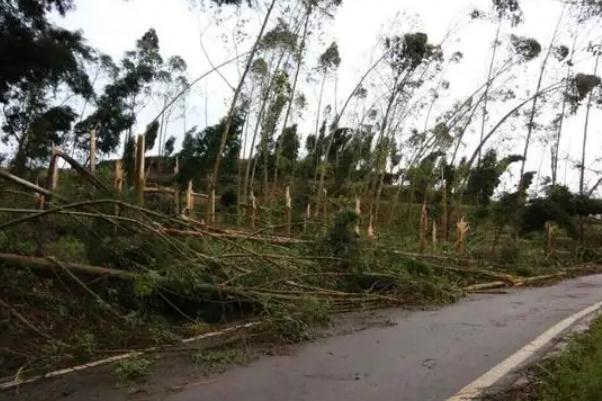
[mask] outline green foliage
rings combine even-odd
[[[546,189],[546,196],[529,200],[523,213],[522,218],[522,231],[526,232],[543,231],[546,222],[554,222],[560,227],[565,229],[570,236],[575,237],[578,235],[575,218],[577,216],[584,216],[594,215],[602,213],[602,201],[585,196],[576,195],[571,193],[566,186],[552,186]]]
[[[506,192],[501,195],[499,200],[492,206],[492,219],[499,233],[502,229],[507,226],[511,227],[516,235],[520,232],[521,223],[527,197],[527,191],[532,182],[534,174],[533,172],[528,172],[523,175],[518,189],[514,192],[510,193]]]
[[[596,320],[589,331],[574,338],[560,355],[549,360],[536,370],[538,374],[535,382],[536,388],[535,394],[528,399],[544,401],[559,401],[563,400],[580,401],[598,401],[602,395],[602,382],[600,378],[602,374],[602,321]]]
[[[510,39],[516,55],[523,61],[530,61],[539,56],[542,49],[540,44],[535,39],[521,36],[511,35]]]
[[[218,349],[214,350],[210,349],[204,349],[192,354],[192,361],[196,366],[198,368],[209,374],[214,374],[223,373],[229,366],[236,364],[243,364],[249,361],[249,355],[244,350],[237,348],[231,349]]]
[[[469,174],[468,181],[465,194],[470,198],[473,199],[475,203],[484,206],[488,205],[495,190],[500,183],[502,175],[512,163],[523,160],[521,156],[515,155],[508,156],[498,162],[497,157],[497,153],[494,149],[490,149],[485,154],[481,160],[480,164],[471,170]]]
[[[295,125],[288,127],[283,130],[282,134],[278,139],[281,155],[279,170],[286,174],[293,174],[295,163],[297,161],[299,153],[300,141],[297,131],[298,128],[296,124]]]
[[[297,43],[297,35],[293,32],[290,29],[282,19],[273,29],[269,31],[262,37],[260,45],[262,49],[285,49],[290,52],[295,50]]]
[[[120,383],[124,384],[139,383],[145,381],[151,373],[153,363],[150,359],[142,357],[133,357],[121,361],[117,363],[114,371]]]
[[[345,210],[340,212],[336,215],[334,225],[319,245],[320,253],[341,259],[337,264],[339,268],[346,270],[359,268],[359,260],[361,252],[358,235],[354,232],[354,226],[357,222],[359,218],[357,214],[351,210]]]
[[[88,134],[93,129],[97,130],[98,150],[104,153],[109,153],[115,150],[120,144],[121,133],[131,131],[136,121],[137,103],[143,95],[149,91],[152,83],[160,80],[164,82],[171,73],[171,65],[164,66],[159,47],[159,39],[154,29],[150,29],[137,41],[135,50],[128,51],[121,62],[121,67],[114,80],[105,87],[103,92],[96,100],[96,110],[85,119],[76,125],[75,131],[82,145],[85,146]],[[151,134],[148,143],[155,144]],[[149,131],[155,129],[154,124],[150,124]]]
[[[146,129],[144,133],[145,139],[145,151],[148,151],[153,149],[154,148],[160,126],[158,121],[154,121],[146,127]]]
[[[150,330],[152,337],[156,344],[160,345],[164,345],[168,344],[173,345],[180,343],[182,339],[168,327],[152,327]]]
[[[117,267],[127,269],[131,269],[136,266],[145,266],[149,268],[159,266],[163,263],[169,261],[170,253],[169,245],[157,237],[147,237],[131,235],[125,235],[115,234],[111,227],[97,222],[95,226],[97,231],[95,235],[91,235],[86,242],[86,251],[87,257],[90,263],[96,265]]]
[[[385,39],[385,48],[387,51],[387,61],[393,72],[396,77],[400,77],[404,72],[413,71],[425,60],[438,54],[438,49],[434,46],[428,43],[428,38],[427,34],[420,32],[408,33],[402,36],[395,36]],[[396,88],[397,91],[403,88]]]
[[[501,20],[506,19],[510,20],[513,26],[517,25],[523,21],[523,13],[520,4],[519,0],[492,0],[494,10],[497,18]]]
[[[594,89],[600,85],[601,81],[600,77],[588,74],[579,73],[572,77],[569,83],[569,90],[567,94],[567,98],[571,107],[571,112],[575,114],[581,101],[583,101]]]
[[[419,195],[421,199],[425,199],[428,189],[435,180],[440,175],[438,171],[435,171],[435,166],[438,159],[444,155],[441,151],[435,151],[425,157],[415,166],[407,170],[406,175],[414,191]]]
[[[217,154],[219,150],[222,136],[226,123],[226,116],[219,124],[205,128],[205,129],[195,134],[193,129],[186,133],[182,145],[182,150],[178,155],[180,159],[180,172],[177,179],[180,184],[184,185],[190,180],[198,180],[210,174]],[[222,167],[220,170],[220,182],[224,182],[235,173],[238,157],[240,150],[240,140],[242,128],[244,124],[244,120],[241,114],[235,114],[231,124],[223,154]]]
[[[513,267],[519,264],[521,257],[521,250],[519,245],[513,242],[511,243],[505,244],[501,247],[497,256],[498,262],[502,265],[508,267]]]
[[[54,256],[68,262],[76,262],[83,263],[87,262],[86,251],[86,245],[78,238],[70,236],[60,236],[56,241],[52,241],[44,247],[45,253],[49,256]]]
[[[170,136],[165,143],[164,148],[163,156],[167,157],[171,156],[174,151],[176,138],[174,136]]]
[[[336,70],[339,66],[341,62],[341,58],[339,53],[338,46],[336,42],[332,42],[330,45],[319,58],[319,69],[325,74],[332,70]]]
[[[98,347],[97,340],[96,336],[92,333],[88,332],[83,332],[76,337],[76,342],[75,347],[77,354],[77,359],[82,362],[87,361],[94,357]]]
[[[286,343],[295,343],[307,340],[311,338],[311,327],[320,324],[328,323],[330,305],[325,301],[310,297],[305,297],[299,301],[299,304],[284,308],[276,304],[268,304],[264,305],[264,312],[267,317],[267,324],[270,332],[280,341]]]
[[[38,89],[44,90],[58,87],[63,82],[75,93],[91,96],[92,88],[83,66],[83,61],[92,57],[91,49],[85,45],[81,34],[57,27],[47,20],[47,13],[54,12],[63,15],[74,7],[73,0],[33,0],[27,1],[5,0],[0,6],[0,53],[4,56],[0,66],[0,103],[7,104],[16,96]]]

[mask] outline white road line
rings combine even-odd
[[[550,328],[534,340],[499,364],[465,387],[446,401],[461,401],[474,400],[482,394],[484,390],[491,386],[513,370],[523,363],[548,344],[563,332],[585,317],[597,311],[602,308],[602,302],[599,302],[567,318]]]

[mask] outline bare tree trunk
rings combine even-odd
[[[484,97],[482,112],[482,116],[480,136],[480,140],[482,143],[484,137],[486,121],[488,111],[487,111],[489,91],[492,83],[491,80],[492,75],[496,57],[498,47],[498,43],[502,25],[502,19],[500,19],[498,23],[496,34],[494,41],[494,45],[491,57],[490,62],[487,80]],[[479,149],[478,158],[478,164],[480,164],[481,158],[481,149]]]
[[[297,84],[303,62],[303,57],[305,50],[307,39],[309,23],[312,11],[312,7],[310,4],[307,9],[302,39],[297,56],[297,66],[294,78],[289,102],[282,126],[281,137],[284,135],[295,99]],[[280,140],[277,145],[275,169],[274,173],[273,182],[274,188],[277,184],[279,167],[282,147]]]
[[[136,201],[138,205],[143,205],[144,201],[145,161],[145,135],[139,135],[136,144],[135,174],[135,187]]]
[[[477,158],[482,149],[487,142],[497,131],[501,127],[505,121],[526,105],[528,103],[532,101],[534,97],[539,96],[554,90],[558,89],[560,83],[555,83],[541,90],[537,93],[523,101],[510,110],[508,113],[503,116],[489,132],[479,143],[477,147],[466,165],[469,169]],[[561,83],[565,80],[563,79]]]
[[[378,225],[378,205],[381,195],[384,178],[384,170],[386,167],[386,161],[389,147],[388,138],[385,138],[385,133],[388,128],[390,115],[397,98],[399,77],[396,77],[392,88],[393,88],[388,100],[386,112],[383,118],[382,124],[376,144],[377,148],[377,154],[376,156],[374,184],[372,187],[377,191],[371,202],[370,207],[370,214],[373,216],[375,225]],[[387,143],[383,144],[385,139],[387,139]]]
[[[584,184],[585,166],[586,150],[590,113],[592,104],[594,88],[589,93],[585,119],[583,139],[581,159],[580,169],[579,190],[580,195],[584,195]],[[594,69],[593,75],[596,76],[598,71],[601,52],[602,50],[602,40],[596,52],[595,64]]]
[[[239,97],[246,78],[250,70],[254,58],[264,33],[277,0],[272,0],[265,15],[262,26],[251,51],[241,78],[234,94],[226,120],[223,132],[221,137],[220,146],[215,161],[210,179],[209,188],[209,195],[214,198],[209,200],[209,205],[211,205],[215,203],[215,191],[219,174],[220,165],[227,140],[232,124]],[[209,213],[209,223],[213,223],[215,218],[210,206]]]
[[[559,151],[562,133],[566,111],[567,100],[569,86],[569,82],[571,67],[568,65],[564,92],[560,118],[558,126],[557,134],[555,140],[554,148],[552,150],[552,173],[551,171],[552,179],[552,186],[556,186],[558,179],[558,165]]]
[[[537,94],[533,99],[532,106],[529,118],[527,135],[525,141],[525,145],[523,153],[523,158],[521,162],[521,168],[519,178],[519,186],[525,171],[525,167],[528,155],[528,151],[533,130],[534,120],[536,115],[539,96],[537,95],[540,91],[546,68],[553,46],[557,36],[561,21],[563,20],[565,5],[558,20],[552,37],[545,57],[542,63],[535,93]]]
[[[246,199],[242,196],[246,197],[246,193],[244,196],[242,188],[243,184],[242,165],[245,160],[245,150],[247,145],[247,141],[249,126],[249,119],[250,109],[246,116],[244,126],[242,132],[242,146],[240,150],[239,155],[237,166],[237,216],[238,224],[240,224],[242,216],[242,210],[241,205],[242,201],[246,202]],[[250,99],[252,99],[254,94],[254,85],[252,86]]]
[[[249,188],[249,185],[253,186],[255,175],[256,164],[255,160],[251,169],[251,162],[257,137],[259,133],[267,105],[271,102],[271,94],[275,81],[274,77],[281,65],[286,52],[282,51],[274,67],[274,73],[270,76],[268,84],[265,90],[255,126],[250,149],[248,160],[245,171],[245,176],[243,190],[243,196],[245,203],[247,200],[247,196]],[[262,148],[264,151],[264,139],[262,134],[261,143]],[[262,89],[264,85],[262,82]]]
[[[263,117],[265,109],[267,103],[267,99],[264,99],[262,102],[261,108],[257,116],[257,120],[254,129],[253,135],[251,140],[251,144],[245,168],[245,174],[243,184],[243,196],[244,202],[247,202],[248,191],[249,189],[249,184],[251,177],[251,171],[253,168],[253,179],[254,177],[254,163],[253,157],[254,149],[257,137]]]
[[[326,80],[326,72],[324,72],[320,90],[316,116],[315,135],[315,139],[316,165],[314,173],[314,184],[317,179],[318,171],[320,171],[321,155],[319,151],[318,142],[320,126],[321,111],[323,96],[324,89]],[[323,185],[321,185],[317,188],[316,197],[316,216],[319,213],[322,193]],[[323,172],[320,172],[321,183],[322,182]],[[327,128],[325,126],[325,131]]]
[[[163,153],[163,148],[164,138],[165,132],[164,134],[165,124],[165,114],[167,113],[162,113],[161,118],[159,129],[159,143],[158,154],[160,157]],[[164,99],[164,102],[163,107],[165,107],[167,103],[167,99]]]
[[[93,174],[95,173],[96,165],[96,131],[97,130],[93,129],[90,132],[90,147],[89,151],[90,153],[89,157],[90,169],[90,173]]]

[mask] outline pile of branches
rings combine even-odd
[[[13,184],[51,200],[43,209],[30,208],[0,207],[0,267],[3,271],[24,271],[68,283],[101,308],[104,314],[130,331],[148,317],[151,310],[168,316],[170,322],[197,329],[180,334],[198,335],[198,323],[223,323],[233,320],[261,321],[264,330],[286,341],[297,341],[304,338],[310,325],[327,320],[330,313],[398,305],[451,302],[464,293],[464,289],[480,289],[479,283],[496,281],[506,287],[514,282],[511,277],[484,269],[465,268],[462,258],[421,255],[380,248],[373,243],[363,243],[354,231],[358,216],[350,210],[337,214],[334,225],[312,239],[299,239],[270,235],[270,228],[249,232],[214,228],[185,216],[171,216],[109,196],[77,201],[69,200],[32,183],[0,171]],[[16,281],[12,290],[16,298],[0,299],[0,309],[41,340],[40,349],[49,341],[62,351],[69,348],[51,328],[38,326],[25,311],[13,305],[13,300],[23,300]],[[76,238],[86,250],[77,256],[48,246],[66,237]],[[10,287],[13,274],[5,274],[9,281],[3,284]],[[28,241],[36,245],[28,248],[21,245]]]

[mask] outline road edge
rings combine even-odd
[[[566,318],[560,322],[549,328],[532,341],[520,349],[500,363],[463,388],[454,395],[445,401],[465,401],[478,399],[487,390],[513,371],[522,365],[566,331],[583,319],[590,315],[599,311],[602,309],[602,302],[598,302]]]

